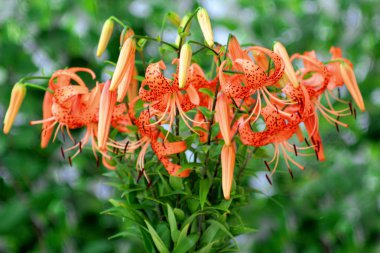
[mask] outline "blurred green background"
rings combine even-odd
[[[169,11],[176,11],[181,15],[201,4],[207,8],[211,17],[216,41],[225,44],[229,33],[235,34],[242,43],[253,42],[270,48],[274,40],[280,40],[287,46],[290,53],[316,50],[324,60],[329,58],[328,49],[333,45],[342,47],[345,56],[354,63],[358,81],[367,107],[367,112],[359,113],[356,122],[352,117],[346,120],[350,127],[337,133],[335,128],[321,120],[321,128],[327,156],[327,162],[319,163],[311,159],[305,161],[306,169],[303,173],[296,171],[293,182],[286,173],[277,173],[272,187],[265,181],[264,166],[260,163],[249,171],[252,175],[249,181],[255,190],[248,206],[242,210],[246,224],[258,229],[256,233],[238,237],[242,252],[380,252],[380,124],[375,121],[380,119],[380,4],[378,0],[346,1],[319,0],[315,1],[288,1],[214,0],[197,2],[193,1],[137,0],[133,1],[89,0],[32,0],[26,1],[0,0],[0,118],[2,119],[9,101],[12,85],[23,76],[43,73],[50,74],[56,69],[72,66],[92,67],[100,79],[104,80],[105,59],[117,60],[119,39],[114,35],[108,51],[101,59],[96,59],[95,54],[98,37],[105,19],[113,15],[127,22],[139,34],[158,35],[164,15]],[[72,168],[60,157],[60,140],[44,151],[39,148],[40,126],[28,126],[29,120],[40,119],[43,94],[39,91],[30,90],[9,136],[0,135],[0,252],[141,252],[141,249],[131,249],[132,244],[125,239],[107,239],[119,231],[121,225],[119,219],[99,214],[110,206],[106,200],[117,193],[107,185],[107,179],[101,175],[106,171],[103,167],[97,167],[90,151],[76,158]],[[163,38],[171,42],[175,39],[176,29],[169,26]],[[155,55],[154,48],[148,48],[148,54]],[[347,92],[342,89],[342,95],[347,97]]]

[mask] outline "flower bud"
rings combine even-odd
[[[178,34],[175,43],[178,47],[181,40],[182,33],[188,33],[190,29],[190,24],[188,24],[190,18],[190,14],[186,14],[182,19],[178,28]],[[187,24],[187,26],[185,25]],[[185,27],[186,26],[186,29]]]
[[[127,28],[124,28],[120,36],[120,46],[122,46],[127,39],[135,35],[133,29],[129,27],[125,27]]]
[[[168,18],[171,23],[177,27],[180,25],[181,21],[181,20],[178,14],[174,12],[169,12],[167,15]]]
[[[276,53],[281,57],[284,62],[285,66],[285,75],[291,84],[296,88],[299,86],[295,72],[290,60],[289,56],[286,49],[285,48],[280,42],[275,42],[273,50]]]
[[[214,44],[214,38],[211,26],[211,24],[209,16],[205,8],[200,8],[197,13],[197,15],[198,21],[202,31],[203,35],[208,46],[212,47]]]
[[[135,54],[136,46],[135,40],[132,38],[128,38],[123,45],[121,50],[119,56],[112,79],[110,87],[110,91],[112,91],[116,90],[119,84],[121,83],[124,76],[129,65],[134,65]]]
[[[236,154],[236,150],[235,145],[233,142],[232,145],[226,146],[228,145],[223,145],[221,153],[221,157],[222,177],[222,187],[224,198],[229,201],[232,187],[234,172]]]
[[[179,69],[178,78],[179,88],[183,88],[185,86],[188,74],[188,71],[191,63],[192,53],[191,46],[187,43],[185,43],[182,47],[180,52]]]
[[[12,90],[10,102],[9,106],[4,118],[4,122],[3,130],[4,134],[8,134],[13,124],[15,118],[26,94],[26,87],[21,83],[16,83],[13,88]]]
[[[100,57],[103,53],[105,50],[107,46],[113,31],[114,25],[114,23],[112,19],[110,18],[106,20],[103,26],[100,38],[98,44],[97,53],[97,57]]]

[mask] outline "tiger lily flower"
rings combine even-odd
[[[4,123],[3,130],[4,134],[8,134],[13,124],[15,118],[20,108],[24,98],[26,94],[26,87],[21,83],[16,83],[13,88],[12,90],[10,102],[6,113],[4,119]]]
[[[192,78],[188,76],[185,86],[182,88],[179,87],[178,78],[177,74],[173,74],[173,80],[167,78],[162,74],[161,70],[166,68],[165,64],[161,61],[160,62],[151,64],[147,68],[145,78],[142,83],[139,92],[139,96],[144,102],[149,102],[152,110],[152,113],[157,115],[159,118],[154,124],[158,124],[166,120],[169,122],[169,128],[171,127],[174,121],[177,111],[188,127],[195,132],[188,122],[189,121],[193,122],[195,121],[184,113],[193,108],[200,103],[199,94],[191,82]],[[185,91],[184,95],[181,91]]]

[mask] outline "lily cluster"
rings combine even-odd
[[[140,177],[144,175],[150,184],[150,179],[145,170],[145,156],[149,149],[154,153],[170,175],[187,178],[193,169],[183,165],[189,159],[185,152],[194,154],[198,148],[216,143],[221,146],[220,153],[223,193],[226,200],[230,198],[233,181],[237,147],[241,145],[257,147],[273,145],[274,149],[273,159],[263,162],[269,173],[266,177],[270,183],[282,157],[292,177],[292,167],[304,168],[294,156],[314,156],[321,161],[325,160],[323,143],[319,130],[319,115],[323,117],[336,128],[349,126],[341,120],[348,116],[356,116],[355,104],[362,112],[365,107],[354,73],[352,63],[343,57],[340,48],[331,47],[331,59],[326,62],[321,61],[314,51],[290,55],[280,42],[275,42],[272,49],[259,46],[242,47],[235,36],[230,35],[226,46],[214,42],[210,19],[205,9],[200,8],[195,12],[182,18],[172,13],[168,16],[170,21],[178,27],[178,37],[174,43],[169,43],[157,38],[135,35],[132,29],[113,17],[105,22],[98,46],[97,56],[102,55],[113,33],[115,21],[125,27],[120,36],[120,52],[112,78],[104,82],[96,82],[91,89],[77,73],[86,72],[95,80],[94,71],[84,68],[68,68],[56,71],[50,78],[43,102],[43,120],[31,121],[31,125],[42,124],[41,147],[45,149],[51,138],[55,139],[60,131],[74,142],[72,146],[61,149],[63,157],[68,157],[69,162],[82,151],[85,144],[90,142],[97,161],[100,154],[103,164],[109,169],[116,169],[115,157],[129,159],[134,162]],[[166,64],[162,60],[145,65],[145,58],[142,68],[137,68],[136,51],[143,53],[144,45],[150,40],[159,42],[178,54],[171,62],[176,70],[171,76],[165,74]],[[26,92],[26,85],[21,81],[14,86],[9,107],[4,120],[4,133],[8,133]],[[212,78],[206,78],[204,71],[194,60],[192,50],[195,46],[213,53],[213,65]],[[196,15],[205,40],[204,43],[187,40],[190,34],[190,24]],[[355,103],[343,100],[336,91],[345,84]],[[75,141],[70,131],[78,128],[86,128],[85,134],[79,141]],[[200,138],[190,145],[184,138],[195,133]],[[195,157],[195,161],[207,167],[207,162]],[[145,71],[145,76],[138,76],[137,69]],[[110,134],[111,128],[116,129],[120,135]],[[293,136],[299,143],[294,145]],[[336,109],[336,103],[343,104]]]

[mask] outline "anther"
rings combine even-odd
[[[356,121],[356,114],[357,116],[356,112],[356,108],[354,108],[354,118]]]
[[[270,185],[272,185],[272,182],[268,175],[266,173],[266,178]]]
[[[288,171],[292,179],[294,179],[294,176],[292,171],[288,166]]]
[[[129,141],[127,141],[124,148],[123,152],[125,155],[128,145],[129,145]]]
[[[78,145],[79,145],[79,151],[81,154],[82,150],[82,142],[80,141]]]
[[[306,146],[310,146],[309,141],[308,143],[307,138],[304,139],[306,144],[308,145]]]
[[[71,168],[72,166],[72,159],[70,155],[68,158],[68,161]]]
[[[137,181],[138,183],[144,173],[145,169],[143,167],[139,172],[137,179]]]
[[[264,162],[268,171],[270,172],[271,171],[270,166],[269,166],[267,161],[264,160]]]
[[[296,145],[294,144],[293,143],[294,152],[296,156],[298,156],[297,149]]]
[[[348,103],[351,114],[352,116],[354,112],[353,113],[352,103],[350,102]]]
[[[62,145],[61,148],[61,154],[63,158],[64,159],[65,159],[65,155]]]

